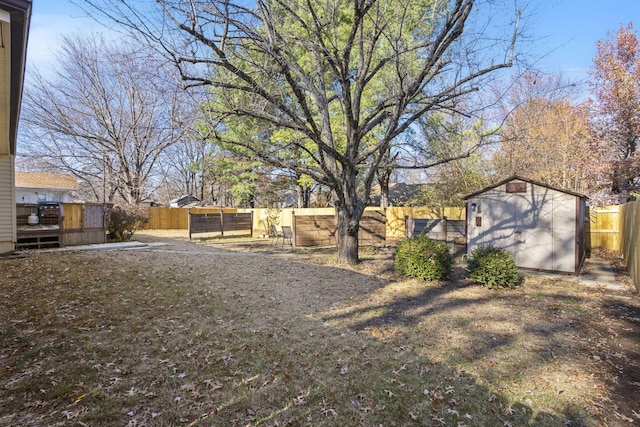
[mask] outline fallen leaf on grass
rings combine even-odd
[[[88,396],[92,395],[97,394],[97,391],[92,391],[81,395],[77,398],[75,400],[73,403],[74,405],[78,404],[81,400]],[[42,392],[44,392],[44,390],[39,390]]]
[[[397,376],[398,374],[399,376],[400,372],[406,370],[406,365],[401,366],[398,370],[392,370],[392,373]]]
[[[212,379],[208,379],[203,381],[207,386],[207,387],[212,389],[213,390],[221,389],[223,386],[223,384],[216,380]]]
[[[329,416],[330,415],[334,416],[338,416],[338,414],[335,410],[334,408],[329,407],[324,399],[323,400],[320,405],[321,414],[325,416]]]
[[[635,421],[633,419],[622,414],[616,412],[616,415],[622,419],[622,420],[632,423]]]
[[[197,388],[196,387],[194,383],[188,383],[181,386],[181,390],[192,391],[193,391]]]
[[[65,410],[60,413],[68,420],[75,418],[76,414],[72,411]]]

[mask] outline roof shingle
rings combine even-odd
[[[15,172],[15,186],[22,188],[58,189],[61,190],[75,190],[79,187],[74,176],[65,174],[58,174],[35,172]]]

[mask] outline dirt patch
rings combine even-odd
[[[269,240],[232,239],[191,242],[179,232],[167,238],[144,232],[138,240],[166,242],[166,246],[116,251],[37,253],[24,258],[0,260],[0,320],[5,327],[0,333],[0,425],[458,425],[594,425],[624,426],[640,422],[640,386],[639,371],[640,303],[635,294],[613,294],[558,279],[528,277],[516,291],[489,291],[468,281],[463,268],[458,265],[450,282],[427,283],[402,279],[393,272],[393,250],[364,250],[362,264],[345,269],[334,266],[335,252],[331,249],[293,251],[287,247],[274,247]]]

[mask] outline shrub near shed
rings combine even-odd
[[[501,248],[489,246],[485,247],[479,247],[473,250],[467,265],[470,273],[470,278],[476,282],[490,289],[505,288],[514,288],[520,284],[521,280],[514,260],[510,253]]]
[[[404,240],[398,247],[394,264],[397,272],[403,275],[426,281],[439,280],[446,280],[449,276],[452,270],[453,259],[445,242],[438,241],[430,239],[426,236],[422,235]]]

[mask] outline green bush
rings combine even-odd
[[[110,211],[109,216],[107,233],[110,240],[121,242],[130,240],[134,233],[139,230],[144,228],[150,219],[149,209],[143,206],[132,204],[115,205]]]
[[[479,247],[473,250],[470,258],[468,262],[468,267],[471,279],[480,284],[490,289],[505,288],[513,288],[520,284],[521,280],[514,260],[510,253],[501,248],[489,246],[487,247]]]
[[[428,281],[437,280],[446,280],[449,276],[452,269],[453,259],[445,242],[438,241],[430,239],[426,236],[417,236],[403,241],[397,248],[395,260],[395,268],[398,273],[406,276]]]

